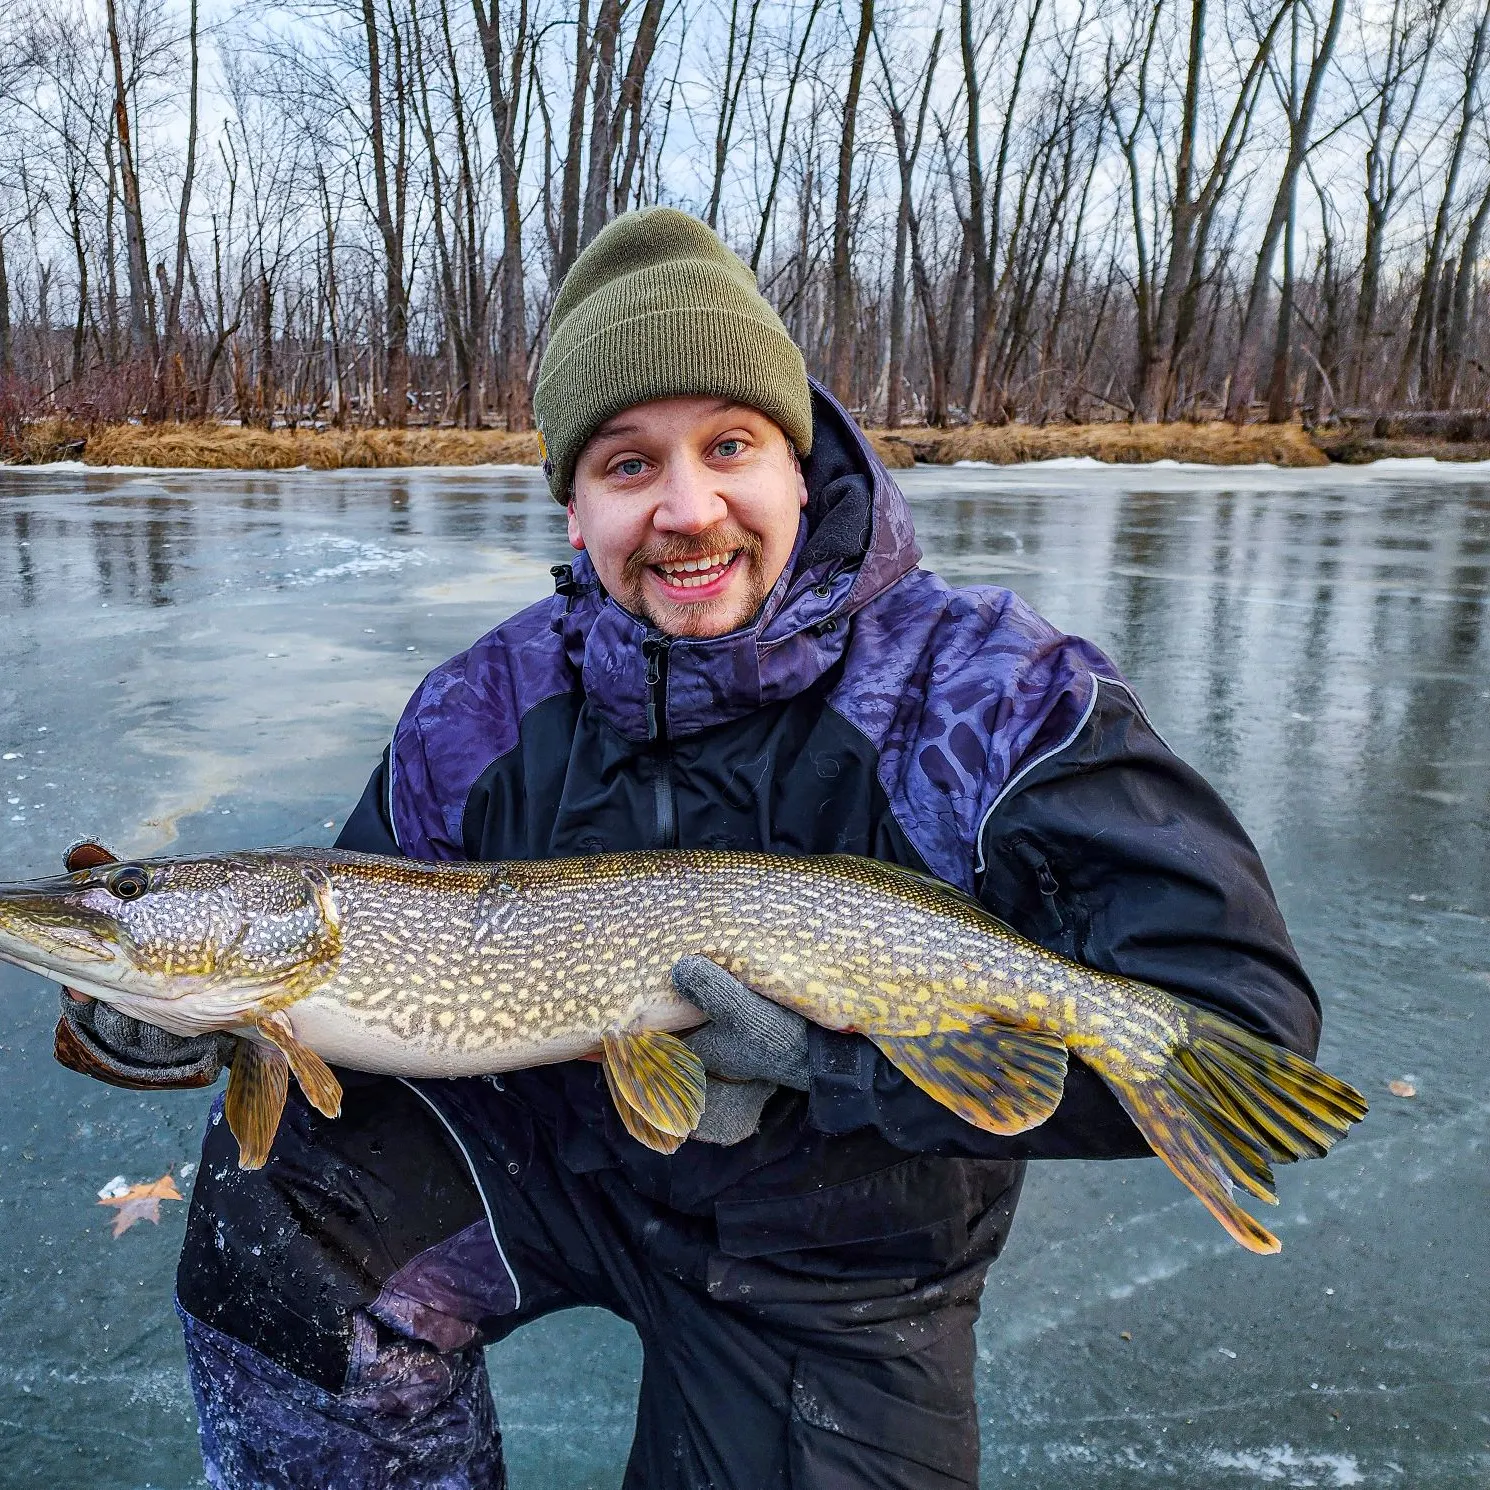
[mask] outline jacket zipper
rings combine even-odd
[[[647,711],[648,738],[654,745],[654,767],[653,776],[655,819],[655,846],[661,848],[677,847],[676,812],[670,750],[667,743],[666,708],[667,664],[670,638],[659,635],[644,638],[641,650],[646,661]]]

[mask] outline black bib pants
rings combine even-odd
[[[948,1490],[978,1483],[973,1331],[989,1253],[982,1234],[967,1237],[969,1264],[929,1277],[838,1278],[801,1271],[791,1258],[733,1257],[721,1249],[717,1224],[690,1224],[646,1199],[614,1168],[578,1173],[556,1155],[549,1133],[520,1100],[486,1082],[459,1083],[483,1109],[483,1151],[453,1134],[420,1091],[397,1080],[348,1076],[344,1114],[333,1122],[293,1097],[267,1167],[238,1170],[236,1144],[217,1112],[207,1138],[178,1283],[210,1482],[229,1486],[426,1487],[504,1486],[501,1441],[481,1351],[529,1321],[575,1304],[604,1307],[635,1325],[645,1350],[635,1437],[623,1484],[634,1490]],[[976,1231],[1004,1232],[1018,1191],[1018,1166],[988,1164],[989,1203]],[[915,1187],[915,1174],[879,1171],[855,1187]]]

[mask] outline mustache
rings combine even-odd
[[[759,537],[740,528],[720,527],[697,537],[673,536],[635,551],[624,561],[623,578],[628,586],[637,586],[648,568],[700,559],[717,553],[736,552],[749,564],[757,563],[763,552],[763,544]]]

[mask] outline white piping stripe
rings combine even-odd
[[[982,874],[986,868],[984,837],[988,824],[994,813],[1024,778],[1038,767],[1069,748],[1084,730],[1096,708],[1102,683],[1120,689],[1130,698],[1143,721],[1168,750],[1168,745],[1153,724],[1136,693],[1124,680],[1092,673],[1094,685],[1091,696],[1080,719],[1066,737],[1053,747],[1027,763],[1009,779],[984,814],[977,831],[975,873]]]
[[[402,846],[399,841],[394,813],[394,778],[396,758],[396,751],[392,743],[388,752],[387,791],[387,814],[389,826],[395,845],[402,853]]]
[[[419,1097],[434,1113],[459,1148],[466,1162],[481,1199],[491,1234],[499,1256],[513,1286],[515,1298],[514,1311],[520,1308],[522,1299],[520,1284],[502,1246],[490,1205],[466,1145],[438,1107],[428,1096],[406,1078],[398,1077],[398,1081]]]
[[[1024,778],[1039,766],[1070,747],[1085,728],[1095,709],[1102,679],[1093,673],[1094,685],[1090,697],[1080,718],[1068,734],[1055,746],[1029,761],[1009,779],[986,811],[979,824],[976,837],[977,858],[975,864],[975,873],[982,874],[986,867],[983,840],[988,823],[996,810]]]
[[[1157,729],[1138,695],[1124,679],[1103,675],[1093,674],[1099,683],[1105,683],[1120,689],[1127,694],[1143,721],[1159,740],[1166,750],[1170,749],[1167,741]]]

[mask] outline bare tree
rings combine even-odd
[[[529,387],[559,283],[583,244],[619,211],[666,200],[710,219],[751,263],[816,374],[872,419],[901,420],[1247,417],[1261,383],[1273,418],[1288,417],[1302,384],[1308,418],[1342,405],[1480,408],[1490,403],[1490,307],[1484,255],[1490,216],[1490,145],[1484,122],[1490,0],[1071,0],[949,0],[945,17],[805,0],[588,0],[301,0],[210,15],[191,0],[15,0],[0,40],[0,365],[35,408],[94,418],[231,414],[250,420],[531,422]]]
[[[1322,87],[1332,65],[1339,32],[1345,16],[1345,0],[1332,0],[1326,24],[1315,40],[1306,82],[1300,90],[1299,65],[1300,32],[1304,14],[1297,3],[1289,8],[1290,48],[1285,85],[1280,89],[1288,130],[1288,148],[1257,258],[1242,325],[1238,363],[1227,416],[1236,418],[1251,401],[1259,343],[1268,302],[1273,264],[1281,235],[1286,238],[1283,265],[1283,288],[1278,308],[1269,401],[1269,419],[1279,423],[1290,415],[1287,387],[1293,319],[1294,265],[1297,186],[1299,174],[1313,145],[1313,123]]]
[[[518,131],[523,83],[527,75],[527,51],[530,43],[528,0],[518,0],[510,38],[504,38],[500,0],[472,0],[489,86],[490,107],[496,139],[503,235],[498,373],[503,420],[510,431],[530,428],[532,416],[528,378],[527,317],[522,238],[523,212],[520,197],[521,164]]]
[[[114,92],[113,106],[125,227],[130,299],[130,330],[132,346],[158,360],[159,350],[156,333],[155,310],[150,284],[142,208],[131,137],[128,88],[126,82],[123,49],[115,0],[106,0],[107,30],[113,70]]]
[[[1429,380],[1428,359],[1431,316],[1440,285],[1440,278],[1465,155],[1481,107],[1480,85],[1490,47],[1490,2],[1480,10],[1469,43],[1463,65],[1459,117],[1425,259],[1412,323],[1400,363],[1393,397],[1399,402],[1405,399],[1416,375],[1425,388]]]
[[[858,26],[843,103],[842,126],[838,158],[837,193],[834,210],[832,342],[829,363],[830,384],[836,397],[846,402],[850,399],[854,321],[854,290],[850,252],[854,140],[863,75],[874,18],[874,0],[860,0]]]

